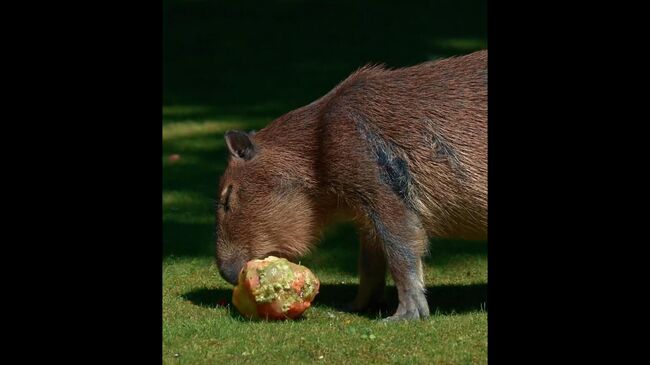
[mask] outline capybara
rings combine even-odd
[[[378,303],[383,297],[387,268],[393,278],[398,292],[399,304],[395,314],[387,320],[427,318],[430,314],[425,295],[422,257],[428,253],[429,237],[485,240],[487,230],[487,49],[466,55],[398,69],[387,69],[381,66],[366,66],[356,71],[324,96],[308,105],[283,115],[258,132],[229,131],[224,135],[231,158],[220,182],[217,215],[216,261],[221,274],[229,283],[236,284],[239,272],[247,261],[272,255],[294,260],[308,252],[316,243],[324,226],[336,217],[345,216],[356,222],[360,231],[359,291],[348,308],[358,312]]]

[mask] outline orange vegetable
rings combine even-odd
[[[233,289],[233,303],[242,315],[248,318],[255,319],[282,320],[298,318],[309,308],[319,289],[320,283],[316,276],[306,267],[292,263],[285,259],[270,256],[263,260],[253,260],[248,262],[240,273],[238,285]]]

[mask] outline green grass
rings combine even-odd
[[[461,260],[451,268],[429,271],[433,275],[454,276],[453,271],[466,282],[479,282],[472,284],[435,285],[431,291],[440,301],[440,306],[433,306],[434,315],[427,321],[403,323],[382,323],[373,318],[339,312],[331,307],[338,300],[352,295],[356,278],[349,274],[310,265],[323,281],[323,288],[313,307],[309,309],[303,320],[287,322],[249,322],[243,319],[230,307],[220,307],[215,304],[220,299],[229,299],[232,289],[217,277],[218,273],[209,259],[170,259],[164,264],[163,327],[163,357],[166,362],[180,361],[188,363],[305,363],[321,359],[325,363],[442,363],[467,364],[486,363],[487,341],[487,313],[480,308],[485,298],[484,259],[473,258],[474,265],[469,265]],[[464,272],[468,267],[475,272],[467,277]]]
[[[280,115],[320,97],[353,70],[368,62],[382,62],[394,67],[416,64],[430,59],[471,52],[486,47],[486,17],[484,1],[447,0],[434,3],[413,2],[408,8],[389,1],[264,1],[173,1],[164,1],[163,84],[163,334],[163,362],[168,363],[366,363],[481,364],[487,363],[487,246],[484,242],[432,241],[425,274],[432,317],[427,321],[385,324],[376,320],[378,314],[352,315],[335,310],[336,306],[353,298],[357,283],[356,263],[358,247],[354,226],[345,225],[329,228],[317,250],[302,260],[322,281],[321,291],[303,320],[279,323],[247,322],[231,308],[217,305],[220,300],[230,300],[232,287],[219,277],[214,261],[214,203],[218,179],[227,162],[223,134],[228,128],[259,129]],[[389,279],[388,297],[394,309],[397,298],[394,287]],[[169,162],[170,154],[180,154],[180,161]]]

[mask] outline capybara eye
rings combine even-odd
[[[231,192],[232,190],[232,185],[230,185],[222,192],[221,196],[221,200],[224,202],[217,204],[223,207],[225,211],[228,211],[230,207],[229,205]]]

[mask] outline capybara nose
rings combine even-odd
[[[229,263],[219,265],[219,271],[222,278],[228,282],[233,285],[237,285],[238,281],[238,277],[242,267],[242,265],[238,265]]]

